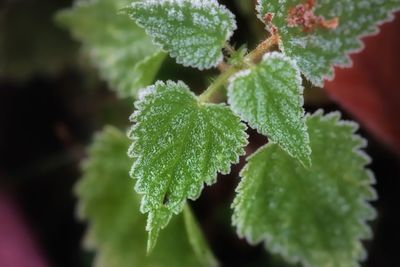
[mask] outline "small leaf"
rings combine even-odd
[[[129,266],[152,267],[178,267],[197,266],[208,267],[204,260],[197,257],[197,248],[192,247],[184,228],[186,223],[181,215],[172,219],[170,225],[160,236],[158,245],[151,255],[146,256],[146,233],[144,229],[147,220],[139,211],[139,196],[132,192],[133,182],[128,176],[131,161],[125,153],[129,146],[129,142],[124,133],[112,127],[107,127],[96,137],[89,151],[89,157],[83,168],[83,176],[76,186],[76,192],[79,198],[80,217],[89,220],[89,229],[86,235],[86,244],[97,250],[94,267],[125,267]],[[207,244],[203,243],[206,250]]]
[[[354,134],[357,127],[355,123],[339,121],[339,113],[334,113],[324,116],[320,111],[307,118],[312,150],[312,167],[306,168],[292,159],[275,144],[268,144],[251,156],[241,173],[243,178],[237,189],[238,193],[233,204],[234,211],[233,222],[240,236],[244,236],[252,245],[263,241],[270,251],[280,254],[290,262],[301,262],[304,266],[317,267],[351,267],[359,266],[358,261],[366,256],[360,240],[371,237],[371,231],[365,221],[375,218],[375,211],[367,201],[376,199],[376,193],[370,185],[374,182],[373,174],[364,167],[371,160],[359,149],[365,146],[365,140]]]
[[[377,32],[377,25],[393,18],[391,13],[400,8],[400,1],[396,0],[348,0],[344,1],[330,0],[258,0],[257,10],[259,19],[265,22],[265,15],[269,13],[273,15],[272,23],[278,30],[282,40],[281,49],[290,57],[296,60],[302,72],[314,85],[322,87],[324,79],[333,79],[333,66],[349,66],[351,62],[347,54],[358,51],[363,47],[359,38]],[[267,22],[267,29],[271,30],[272,25]]]
[[[230,164],[238,162],[238,156],[244,154],[243,147],[247,144],[245,127],[225,104],[204,104],[199,102],[194,94],[190,92],[187,86],[181,82],[175,83],[170,81],[166,83],[158,82],[153,86],[148,87],[143,93],[143,98],[136,103],[137,110],[130,118],[135,124],[128,135],[133,141],[128,154],[135,159],[130,175],[138,180],[135,187],[137,192],[144,195],[142,200],[141,209],[142,213],[148,213],[148,223],[146,228],[149,232],[149,251],[154,247],[159,231],[166,226],[173,213],[177,214],[181,212],[187,198],[194,200],[198,198],[202,190],[204,183],[210,185],[216,182],[217,172],[225,174],[230,173]]]
[[[196,67],[200,69],[206,69],[217,65],[223,58],[222,49],[226,41],[229,40],[233,32],[236,28],[236,22],[233,14],[223,6],[218,4],[217,0],[198,0],[194,1],[190,0],[149,0],[133,2],[126,10],[137,23],[144,28],[157,44],[160,44],[164,50],[168,51],[172,57],[176,58],[177,62],[186,66]]]
[[[99,68],[101,75],[121,97],[137,96],[137,90],[152,83],[166,55],[157,48],[143,30],[132,22],[127,15],[118,14],[118,9],[127,4],[126,0],[98,0],[92,1],[86,0],[76,1],[73,8],[62,11],[57,14],[57,21],[61,24],[69,28],[76,39],[82,41],[84,50],[89,54],[94,64]]]
[[[294,61],[276,52],[265,55],[262,61],[251,69],[240,72],[231,80],[228,91],[228,100],[235,112],[252,127],[258,130],[261,134],[268,135],[271,142],[277,143],[292,156],[299,159],[305,166],[311,166],[310,156],[311,152],[306,124],[304,120],[303,99],[303,90],[300,73]]]

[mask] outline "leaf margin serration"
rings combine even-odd
[[[297,90],[297,100],[301,108],[301,112],[297,114],[302,122],[304,127],[305,135],[304,143],[308,144],[307,151],[308,158],[304,161],[285,148],[284,149],[288,154],[294,158],[298,159],[305,166],[311,166],[312,162],[310,157],[312,152],[310,145],[310,143],[306,121],[306,114],[304,108],[304,98],[303,96],[304,92],[304,88],[300,69],[297,64],[295,60],[289,57],[282,53],[274,51],[264,54],[261,60],[262,63],[266,62],[270,60],[280,60],[284,61],[290,65],[295,72],[294,82],[296,86]],[[259,134],[270,137],[269,134],[260,130],[257,124],[243,118],[242,112],[236,107],[232,104],[234,84],[236,79],[246,77],[252,74],[251,73],[252,69],[245,69],[234,74],[229,80],[227,91],[228,99],[228,103],[233,111],[247,123],[251,128],[256,130]],[[281,147],[281,140],[271,140],[269,141],[279,144]],[[258,65],[252,68],[258,68]]]
[[[168,4],[173,3],[177,3],[178,5],[182,5],[187,2],[195,7],[201,5],[202,3],[209,4],[214,7],[218,7],[221,11],[226,13],[230,19],[230,28],[226,33],[225,37],[225,41],[229,41],[237,28],[236,18],[234,14],[225,6],[219,3],[215,0],[197,0],[193,1],[187,0],[147,0],[142,2],[134,0],[131,4],[131,6],[124,8],[129,15],[129,9],[135,7],[135,5],[156,4],[163,2]],[[174,52],[168,50],[165,45],[159,42],[152,37],[153,43],[158,46],[164,51],[170,55],[171,57],[175,59],[177,63],[182,65],[185,67],[191,67],[196,68],[202,71],[208,69],[217,67],[223,60],[224,56],[222,52],[223,47],[221,47],[220,55],[213,64],[207,66],[201,65],[195,65],[187,61],[178,59],[179,55]],[[146,28],[142,22],[136,19],[131,15],[130,15],[133,20],[141,27],[143,28],[148,36],[152,36],[152,32]]]
[[[356,238],[357,245],[360,249],[359,253],[352,263],[351,267],[359,267],[361,262],[367,258],[367,251],[363,245],[363,241],[373,239],[373,233],[369,223],[377,218],[377,212],[371,203],[379,198],[376,189],[373,187],[376,183],[376,179],[374,174],[368,166],[372,161],[371,157],[364,150],[368,144],[367,140],[357,133],[360,125],[356,122],[342,119],[342,114],[338,111],[324,113],[324,109],[319,109],[311,114],[307,114],[307,119],[319,119],[322,121],[327,121],[332,120],[336,126],[343,127],[351,127],[351,139],[359,143],[351,149],[352,153],[364,161],[359,167],[364,171],[368,180],[364,181],[363,185],[367,192],[364,192],[364,196],[359,198],[360,203],[365,212],[364,217],[358,219],[357,223],[362,230]],[[241,195],[244,185],[243,181],[250,166],[249,164],[252,158],[256,157],[260,153],[265,151],[271,146],[276,146],[277,144],[269,143],[259,148],[252,154],[246,158],[246,164],[239,173],[241,179],[235,190],[236,195],[231,205],[233,212],[231,222],[239,238],[244,238],[250,244],[254,246],[259,244],[263,245],[265,249],[273,253],[281,256],[289,262],[293,264],[300,263],[304,266],[311,267],[317,267],[310,264],[305,258],[295,255],[291,255],[285,247],[274,244],[274,236],[270,233],[266,233],[253,239],[252,230],[243,226],[243,220],[239,218],[240,214],[238,203],[242,202]]]
[[[235,113],[226,105],[222,103],[219,104],[205,103],[200,102],[198,98],[189,88],[184,82],[180,81],[175,82],[170,80],[166,81],[158,81],[154,84],[143,89],[139,92],[140,98],[134,102],[135,110],[129,119],[133,124],[127,132],[128,137],[132,142],[128,150],[128,156],[135,159],[130,171],[130,176],[137,181],[135,185],[135,190],[142,198],[140,209],[141,213],[148,213],[148,222],[146,229],[149,233],[148,252],[154,248],[158,233],[160,231],[167,226],[169,221],[173,215],[176,215],[182,212],[184,206],[188,199],[195,200],[199,197],[205,186],[209,186],[216,183],[218,174],[226,174],[230,173],[233,164],[239,163],[239,157],[245,154],[244,147],[248,144],[247,140],[248,136],[246,132],[247,127]],[[201,183],[194,195],[186,193],[186,197],[179,203],[175,203],[175,207],[167,209],[163,204],[156,209],[148,208],[147,199],[148,189],[141,189],[138,182],[144,178],[135,174],[136,166],[141,155],[135,152],[136,142],[140,139],[133,133],[140,128],[142,111],[147,107],[151,107],[153,100],[161,96],[164,92],[172,90],[179,91],[183,91],[191,101],[193,101],[194,112],[203,112],[207,109],[218,108],[224,112],[228,112],[231,117],[229,118],[234,120],[238,127],[237,131],[241,133],[240,139],[235,140],[239,142],[235,144],[234,154],[229,155],[229,161],[219,162],[219,166],[214,166],[213,173],[209,173],[206,177],[201,177]],[[168,217],[156,230],[153,237],[153,227],[152,221],[157,220],[157,216],[168,216]],[[164,213],[163,215],[159,214]]]
[[[329,71],[321,77],[315,78],[311,78],[307,73],[306,75],[302,70],[302,74],[314,85],[318,87],[323,87],[326,81],[330,82],[334,80],[336,68],[351,68],[353,65],[352,54],[356,54],[362,52],[365,47],[364,38],[378,35],[380,32],[380,28],[384,23],[389,23],[395,19],[395,13],[400,11],[400,3],[397,8],[391,9],[387,14],[386,18],[376,21],[372,28],[368,29],[370,30],[355,37],[355,40],[357,47],[349,50],[345,51],[342,57],[341,61],[336,62],[332,62],[329,67]],[[271,32],[271,28],[266,24],[261,11],[263,7],[261,1],[267,2],[272,0],[257,0],[255,7],[256,15],[261,22],[265,24],[265,29],[269,32]],[[278,48],[285,54],[285,46],[281,38],[278,43]],[[298,4],[302,3],[300,0]]]

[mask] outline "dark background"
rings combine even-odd
[[[0,68],[0,201],[6,200],[21,215],[22,225],[28,229],[28,233],[33,239],[35,249],[49,266],[66,267],[90,266],[91,253],[83,251],[80,246],[85,224],[75,218],[76,199],[71,191],[80,174],[79,164],[85,156],[85,148],[90,142],[94,132],[101,129],[103,125],[109,123],[125,128],[128,124],[128,117],[132,110],[132,100],[119,101],[108,88],[106,83],[97,79],[95,70],[80,63],[79,44],[71,40],[67,31],[60,29],[53,24],[52,15],[57,9],[70,6],[70,1],[21,1],[0,1],[1,52]],[[373,203],[380,215],[372,224],[375,238],[366,244],[370,256],[363,266],[374,267],[400,267],[398,252],[400,236],[399,229],[398,205],[400,198],[400,157],[394,146],[383,136],[379,136],[374,129],[364,127],[368,122],[369,115],[355,116],[353,110],[343,109],[341,99],[334,97],[335,103],[320,89],[310,89],[306,97],[306,110],[311,111],[321,107],[327,110],[342,110],[344,117],[362,122],[360,133],[370,142],[366,152],[374,159],[370,167],[376,175],[379,200]],[[230,223],[230,212],[229,207],[238,179],[239,164],[229,176],[221,178],[215,186],[206,188],[199,201],[192,203],[213,250],[223,266],[245,266],[249,262],[270,262],[269,266],[287,266],[266,253],[262,246],[252,247],[237,237]],[[256,147],[264,143],[265,139],[251,131],[252,142]],[[247,31],[238,31],[234,38],[237,43],[245,43]],[[393,124],[400,124],[398,119],[399,106],[395,106],[391,114]],[[390,99],[389,103],[382,100],[381,105],[400,103],[400,99]],[[399,90],[398,83],[393,82],[390,90]],[[249,23],[239,16],[240,23],[249,27]],[[227,3],[231,10],[237,9],[236,5]],[[44,266],[38,265],[4,266],[5,267]],[[2,211],[0,207],[0,229],[2,225]],[[2,252],[4,245],[0,245],[0,265]],[[331,83],[330,96],[335,93]],[[4,241],[0,235],[0,244]],[[370,110],[371,115],[377,111]]]

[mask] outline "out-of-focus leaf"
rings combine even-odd
[[[218,266],[218,263],[208,246],[208,245],[194,216],[188,205],[186,205],[183,212],[184,219],[189,241],[192,246],[195,253],[200,261],[206,266],[210,267],[214,267]]]
[[[65,10],[57,14],[57,21],[61,24],[69,28],[76,39],[82,41],[84,50],[89,54],[94,64],[98,67],[102,77],[110,83],[112,89],[116,91],[119,96],[123,97],[136,96],[139,89],[152,83],[165,57],[164,53],[160,52],[160,49],[155,46],[142,29],[137,26],[126,14],[118,14],[118,10],[130,3],[126,0],[81,0],[75,2],[74,6],[70,9]]]
[[[199,267],[206,267],[211,266],[203,259],[198,259],[198,254],[189,241],[183,216],[179,215],[172,219],[169,227],[160,236],[158,245],[151,255],[146,256],[146,241],[147,237],[145,229],[146,219],[144,215],[139,212],[140,197],[133,192],[134,181],[129,177],[129,172],[131,161],[126,154],[130,142],[124,133],[112,127],[106,127],[95,139],[89,151],[89,157],[83,168],[83,176],[76,186],[76,192],[79,198],[80,217],[89,221],[89,229],[87,233],[86,245],[97,250],[94,267],[125,267],[129,266],[152,267],[186,267],[190,266]]]

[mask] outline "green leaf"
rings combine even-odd
[[[198,224],[188,205],[186,204],[183,212],[184,220],[187,232],[189,238],[189,242],[190,242],[198,259],[202,261],[206,266],[210,267],[214,267],[218,266],[218,263],[214,256],[211,252]]]
[[[94,64],[99,68],[101,75],[121,97],[136,96],[138,89],[147,86],[152,83],[166,55],[157,48],[143,30],[132,22],[127,15],[118,14],[118,10],[127,4],[126,0],[82,0],[76,2],[73,8],[62,11],[57,14],[57,21],[61,24],[69,28],[76,39],[82,41],[84,50],[89,54]]]
[[[135,160],[130,175],[137,180],[135,188],[138,193],[143,194],[141,209],[142,213],[148,213],[148,223],[146,228],[149,233],[148,247],[150,251],[154,247],[159,231],[166,226],[173,214],[181,213],[187,198],[194,200],[198,198],[202,190],[204,183],[210,185],[216,182],[217,172],[225,174],[230,173],[230,164],[238,162],[239,155],[245,154],[243,147],[247,144],[245,126],[235,114],[224,104],[210,104],[200,103],[195,95],[189,91],[188,87],[182,82],[177,83],[169,81],[166,83],[158,82],[153,86],[148,87],[143,93],[143,98],[136,103],[137,111],[130,117],[135,124],[128,135],[133,141],[128,154]]]
[[[292,156],[299,159],[305,166],[311,166],[310,156],[311,152],[307,130],[304,118],[303,101],[303,90],[300,72],[293,61],[279,53],[274,52],[265,55],[261,62],[252,68],[238,73],[231,81],[228,90],[228,100],[233,110],[253,128],[257,129],[261,134],[268,135],[270,141],[278,144],[287,152]]]
[[[141,87],[147,86],[154,82],[155,77],[160,67],[166,56],[165,52],[159,51],[149,56],[141,61],[135,66],[134,71],[137,76],[136,84],[140,85],[144,85]]]
[[[366,145],[366,141],[354,133],[358,127],[355,123],[339,121],[340,114],[334,113],[324,116],[320,111],[306,118],[312,147],[312,167],[306,168],[291,158],[275,144],[268,144],[251,156],[241,173],[243,178],[237,189],[238,193],[233,204],[234,211],[233,222],[240,236],[244,236],[252,244],[264,242],[267,249],[282,256],[290,262],[301,262],[304,266],[317,267],[351,267],[359,266],[358,261],[364,259],[365,253],[360,240],[372,236],[366,221],[375,218],[375,211],[367,201],[376,199],[376,194],[371,185],[374,181],[373,174],[364,167],[371,161],[360,149]]]
[[[236,28],[236,22],[233,14],[223,6],[218,4],[217,0],[169,0],[167,1],[151,0],[145,1],[136,1],[126,10],[137,23],[144,28],[157,44],[161,45],[163,49],[169,52],[172,57],[176,58],[177,62],[186,66],[196,67],[200,69],[211,68],[221,62],[223,58],[222,49],[226,41],[229,40],[233,32]]]
[[[130,266],[153,267],[185,267],[189,266],[204,267],[212,266],[203,259],[197,257],[197,250],[189,243],[188,234],[185,230],[186,219],[181,216],[173,218],[168,228],[160,236],[158,245],[151,255],[146,256],[146,242],[147,236],[145,231],[146,219],[139,211],[140,198],[132,190],[134,181],[128,175],[131,164],[131,160],[127,157],[126,152],[129,146],[129,142],[124,133],[112,127],[106,127],[95,139],[89,151],[89,157],[84,165],[82,178],[78,183],[75,189],[79,199],[80,216],[90,222],[86,238],[86,244],[97,251],[95,262],[96,267],[123,267]],[[203,249],[207,250],[207,244],[203,243]],[[200,229],[196,234],[201,235]]]
[[[318,0],[314,1],[300,0],[258,0],[257,10],[259,19],[263,21],[265,14],[270,13],[274,14],[272,22],[277,28],[281,37],[281,49],[290,57],[296,60],[303,74],[315,85],[322,87],[324,79],[333,79],[334,72],[332,66],[351,66],[351,61],[347,54],[361,50],[362,44],[360,38],[377,32],[377,25],[389,20],[393,17],[391,13],[400,8],[400,1],[396,0]],[[300,23],[293,23],[293,17],[289,15],[289,10],[301,4],[304,9],[307,5],[307,3],[315,2],[310,11],[318,18],[327,21],[337,19],[337,27],[326,28],[318,25],[309,29]],[[304,18],[312,18],[309,11],[308,14],[304,16],[299,15],[299,20],[304,22]],[[267,24],[267,28],[269,31],[272,26]]]

